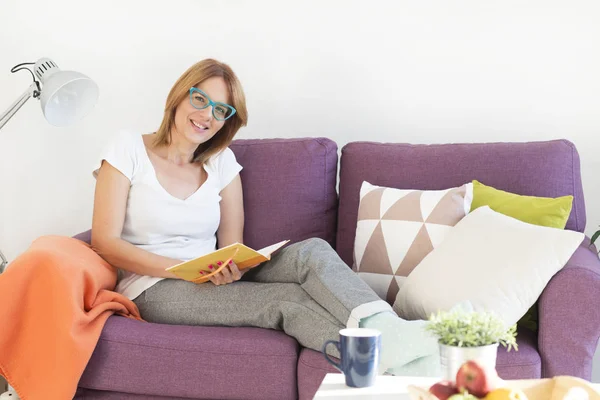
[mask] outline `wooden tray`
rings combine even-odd
[[[499,384],[498,387],[516,388],[522,390],[527,396],[529,400],[600,400],[600,385],[590,383],[583,379],[567,376],[561,376],[548,379],[516,380],[506,380]],[[436,396],[428,392],[428,388],[409,385],[408,388],[411,400],[439,400]]]

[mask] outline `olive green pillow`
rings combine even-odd
[[[514,218],[524,222],[542,226],[564,229],[566,225],[572,209],[573,196],[569,195],[556,198],[537,197],[520,195],[500,190],[487,186],[476,180],[473,180],[473,199],[470,212],[482,206],[489,206],[492,210]],[[534,331],[538,330],[538,324],[537,301],[521,319],[518,324]]]
[[[482,206],[489,206],[492,210],[530,224],[561,229],[565,228],[572,209],[573,196],[569,195],[556,198],[525,196],[503,191],[483,184],[476,180],[473,180],[473,199],[470,212]]]

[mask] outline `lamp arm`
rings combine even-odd
[[[31,97],[39,97],[39,91],[38,86],[36,82],[33,82],[27,89],[2,115],[0,115],[0,130],[11,118],[27,101]]]

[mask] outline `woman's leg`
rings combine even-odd
[[[266,284],[250,282],[237,282],[226,285],[216,286],[211,283],[197,284],[180,280],[166,279],[151,287],[134,300],[140,311],[142,318],[149,322],[185,325],[228,326],[249,326],[280,330],[297,339],[302,346],[321,351],[321,347],[326,340],[337,340],[339,330],[344,327],[331,314],[312,299],[298,284],[288,283],[280,283]],[[331,355],[340,357],[333,345],[328,347]]]
[[[269,261],[245,274],[243,279],[257,282],[272,283],[297,283],[319,304],[333,315],[342,324],[348,327],[364,327],[377,329],[382,332],[382,351],[381,362],[382,368],[394,371],[421,371],[422,376],[439,370],[439,349],[436,339],[424,331],[425,321],[407,321],[400,318],[394,313],[390,305],[379,297],[362,279],[345,264],[326,241],[319,239],[309,239],[284,248]]]
[[[336,317],[339,322],[348,327],[358,327],[360,320],[374,314],[384,311],[393,312],[391,306],[383,300],[354,272],[345,264],[327,242],[321,239],[312,238],[289,246],[276,253],[271,260],[251,270],[244,275],[243,280],[266,283],[297,283],[318,303]]]

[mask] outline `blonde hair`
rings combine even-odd
[[[229,146],[238,130],[247,124],[248,116],[244,94],[241,84],[233,71],[228,65],[212,59],[205,59],[191,66],[175,83],[167,97],[162,123],[156,133],[155,145],[169,145],[171,141],[171,131],[175,124],[175,114],[178,106],[189,94],[189,90],[206,80],[213,77],[223,78],[228,89],[229,103],[236,109],[236,113],[224,122],[223,127],[208,141],[199,145],[194,153],[192,162],[204,163],[212,156]]]

